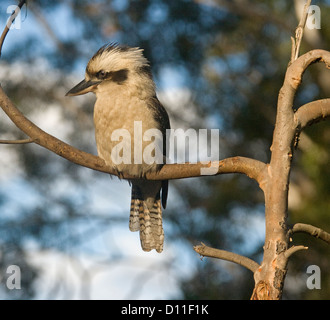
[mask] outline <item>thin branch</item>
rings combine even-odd
[[[283,252],[284,257],[285,257],[287,261],[289,257],[296,252],[302,250],[306,250],[309,248],[301,245],[298,246],[291,246],[290,248]]]
[[[297,59],[299,55],[300,48],[304,30],[306,24],[308,13],[308,9],[311,3],[311,0],[307,0],[306,4],[305,4],[303,12],[299,23],[295,31],[295,38],[294,42],[292,37],[291,39],[294,44],[292,47],[293,52],[291,54],[291,63]]]
[[[272,155],[270,163],[270,169],[276,172],[281,169],[273,167],[273,159],[278,159],[282,158],[281,152],[283,144],[290,146],[300,128],[295,114],[293,108],[294,100],[297,90],[301,83],[304,71],[313,63],[318,62],[324,62],[327,68],[330,68],[330,52],[325,50],[317,49],[318,50],[313,50],[301,56],[291,64],[287,68],[283,85],[279,92],[278,101],[276,121],[273,138],[273,143],[271,148],[272,152]]]
[[[0,84],[0,106],[17,127],[33,140],[34,142],[73,162],[96,170],[105,172],[112,173],[111,168],[107,167],[101,158],[79,150],[48,134],[38,127],[24,116],[11,101],[5,93]]]
[[[2,52],[2,47],[5,39],[8,33],[13,22],[17,16],[19,12],[23,6],[25,3],[26,5],[26,0],[21,0],[16,9],[12,14],[8,21],[2,34],[1,33],[0,42],[0,57]]]
[[[296,47],[296,43],[295,38],[291,36],[291,54],[290,65],[293,61],[297,60],[295,58]]]
[[[308,52],[301,56],[290,65],[287,70],[285,78],[285,83],[291,86],[294,93],[298,88],[301,83],[303,74],[308,67],[312,64],[316,62],[324,62],[327,68],[330,69],[330,52],[325,50],[319,49],[315,49],[317,50],[312,50]]]
[[[292,255],[296,252],[302,250],[306,250],[309,248],[301,245],[298,246],[292,246],[286,250],[282,251],[277,257],[277,266],[282,269],[285,270],[288,263],[288,261],[291,255]]]
[[[18,140],[0,140],[0,144],[26,144],[34,142],[34,140],[30,138],[26,139]]]
[[[217,161],[210,162],[206,165],[201,163],[191,164],[187,163],[183,164],[170,164],[164,165],[157,175],[157,178],[161,180],[170,179],[179,179],[193,177],[197,177],[202,176],[201,169],[209,168],[212,167],[217,169],[214,175],[234,173],[240,173],[245,174],[252,179],[258,182],[262,190],[264,187],[264,176],[266,173],[267,165],[260,161],[254,159],[243,157],[232,157]],[[147,175],[148,179],[153,176],[155,176],[152,174]]]
[[[230,252],[223,250],[216,249],[209,247],[202,243],[201,245],[195,246],[194,245],[194,250],[201,255],[204,256],[220,259],[230,261],[240,265],[248,269],[254,273],[261,266],[256,262],[254,261],[249,258]]]
[[[96,156],[77,149],[47,133],[42,130],[24,116],[11,101],[0,86],[0,106],[17,127],[27,135],[37,144],[47,149],[72,162],[95,170],[112,174],[118,176],[118,172],[105,164],[104,160]],[[242,173],[257,181],[262,189],[264,182],[264,176],[267,166],[266,164],[260,161],[249,158],[241,157],[233,157],[218,161],[209,162],[206,164],[202,163],[190,164],[166,164],[159,172],[147,174],[146,178],[150,180],[156,180],[179,179],[191,177],[198,177],[203,175],[203,170],[207,169],[211,169],[212,175],[231,173]],[[125,174],[120,177],[126,179],[134,179],[134,177]]]
[[[328,244],[330,244],[330,234],[323,230],[314,226],[308,224],[298,223],[291,228],[292,233],[300,233],[298,232],[305,233],[311,235],[316,238],[318,238],[324,241]]]
[[[313,101],[302,106],[295,112],[295,116],[297,123],[298,128],[301,130],[307,126],[325,119],[329,117],[330,117],[330,99],[328,98],[329,99],[324,99]]]

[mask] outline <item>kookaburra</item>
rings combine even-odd
[[[142,146],[142,152],[151,140],[144,141],[144,133],[150,129],[156,129],[162,134],[162,155],[166,156],[166,129],[170,128],[168,114],[157,98],[148,60],[144,57],[142,49],[113,44],[109,44],[100,48],[89,61],[85,73],[85,79],[70,90],[66,95],[73,96],[92,92],[96,94],[96,99],[94,110],[95,137],[97,146],[98,155],[119,174],[128,174],[135,178],[130,180],[132,187],[132,194],[129,225],[131,231],[140,231],[141,246],[145,252],[154,249],[159,253],[163,251],[164,233],[162,223],[162,211],[161,206],[166,207],[168,188],[168,181],[145,180],[145,175],[150,172],[155,172],[161,169],[164,161],[146,161],[140,154],[136,155],[136,151]],[[130,133],[131,138],[126,140],[127,144],[121,152],[130,151],[126,153],[130,155],[126,161],[119,162],[114,160],[113,152],[119,143],[118,134],[114,139],[114,134],[120,132]],[[136,123],[143,127],[140,136],[136,137]]]

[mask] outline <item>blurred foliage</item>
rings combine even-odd
[[[29,1],[22,32],[32,18],[42,31],[42,36],[29,34],[10,47],[4,46],[1,76],[3,85],[11,98],[27,114],[41,117],[47,105],[60,105],[65,103],[64,118],[74,128],[65,136],[74,145],[92,153],[94,146],[88,135],[92,130],[92,99],[63,102],[63,95],[73,82],[67,76],[78,71],[82,75],[82,67],[99,47],[105,43],[114,41],[144,48],[160,91],[165,90],[171,79],[164,80],[164,73],[169,70],[173,78],[173,85],[190,90],[191,94],[187,103],[198,116],[191,122],[185,105],[177,109],[168,107],[173,126],[220,128],[221,136],[220,142],[221,158],[238,155],[269,161],[278,92],[281,86],[290,56],[291,44],[290,38],[297,24],[294,1],[276,0],[265,1],[175,0],[118,0],[108,1],[74,0],[46,1]],[[243,176],[229,175],[224,176],[173,182],[171,186],[181,198],[165,212],[165,223],[172,223],[168,236],[174,241],[180,239],[194,245],[202,241],[213,247],[234,251],[260,261],[263,242],[249,244],[249,231],[255,220],[263,217],[263,196],[256,184]],[[41,247],[58,245],[67,247],[76,245],[80,238],[68,241],[61,238],[62,229],[69,223],[73,225],[83,219],[89,197],[85,194],[79,203],[72,203],[69,196],[55,195],[52,184],[68,177],[73,185],[83,189],[90,183],[80,169],[35,146],[5,147],[19,153],[18,161],[23,177],[40,195],[40,203],[32,210],[22,205],[19,209],[24,219],[0,218],[1,235],[0,243],[2,250],[1,269],[14,259],[24,259],[26,241],[31,238]],[[309,223],[330,231],[330,211],[329,122],[324,122],[307,129],[303,134],[294,158],[290,191],[289,216],[290,223],[300,222]],[[290,261],[284,299],[328,299],[330,295],[330,270],[329,247],[317,240],[305,235],[294,235],[294,243],[307,245],[310,249],[294,256]],[[197,262],[196,270],[190,278],[182,280],[182,298],[195,299],[249,299],[254,285],[251,273],[230,264],[205,259]],[[330,96],[330,75],[322,65],[315,65],[305,73],[303,84],[296,98],[296,108],[309,101]],[[329,1],[318,1],[322,14],[322,27],[314,37],[304,39],[301,52],[316,48],[328,49],[330,34]],[[295,280],[311,263],[320,266],[322,273],[322,290],[309,290],[303,285],[299,287]],[[31,265],[27,287],[22,298],[34,298],[33,283],[39,271]],[[19,134],[10,123],[1,121],[0,135],[19,138]],[[111,219],[103,217],[95,224],[92,235],[99,228],[104,228]],[[25,64],[26,73],[19,77],[15,73],[18,61]],[[64,11],[66,19],[62,24],[63,31],[55,23],[57,15],[62,16]],[[0,209],[7,206],[6,195],[0,190]],[[39,68],[40,58],[47,61],[47,66]],[[5,4],[1,5],[1,12],[5,12]]]

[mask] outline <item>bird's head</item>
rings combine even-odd
[[[105,91],[110,88],[113,88],[113,85],[121,85],[129,83],[137,85],[140,82],[149,83],[153,84],[148,60],[143,55],[143,49],[135,47],[122,46],[114,44],[109,44],[100,48],[89,61],[87,65],[84,79],[69,91],[65,95],[70,96],[81,95],[90,92],[97,93],[101,91]]]

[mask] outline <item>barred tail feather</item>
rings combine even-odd
[[[162,223],[162,216],[161,201],[158,197],[154,202],[151,208],[147,205],[147,200],[142,199],[138,189],[133,184],[132,190],[131,213],[130,211],[129,229],[132,231],[136,231],[140,230],[140,238],[142,249],[145,251],[150,251],[154,249],[159,253],[163,252],[164,233]]]
[[[143,203],[144,208],[144,212],[140,216],[140,239],[142,248],[145,252],[154,249],[159,253],[163,252],[164,233],[162,225],[162,217],[161,204],[160,200],[156,200],[152,209],[150,211],[144,201],[144,205]]]
[[[130,231],[134,232],[140,230],[140,226],[139,219],[140,213],[143,213],[143,202],[139,193],[139,191],[137,187],[132,186],[132,192],[131,205],[129,223],[129,227]]]

